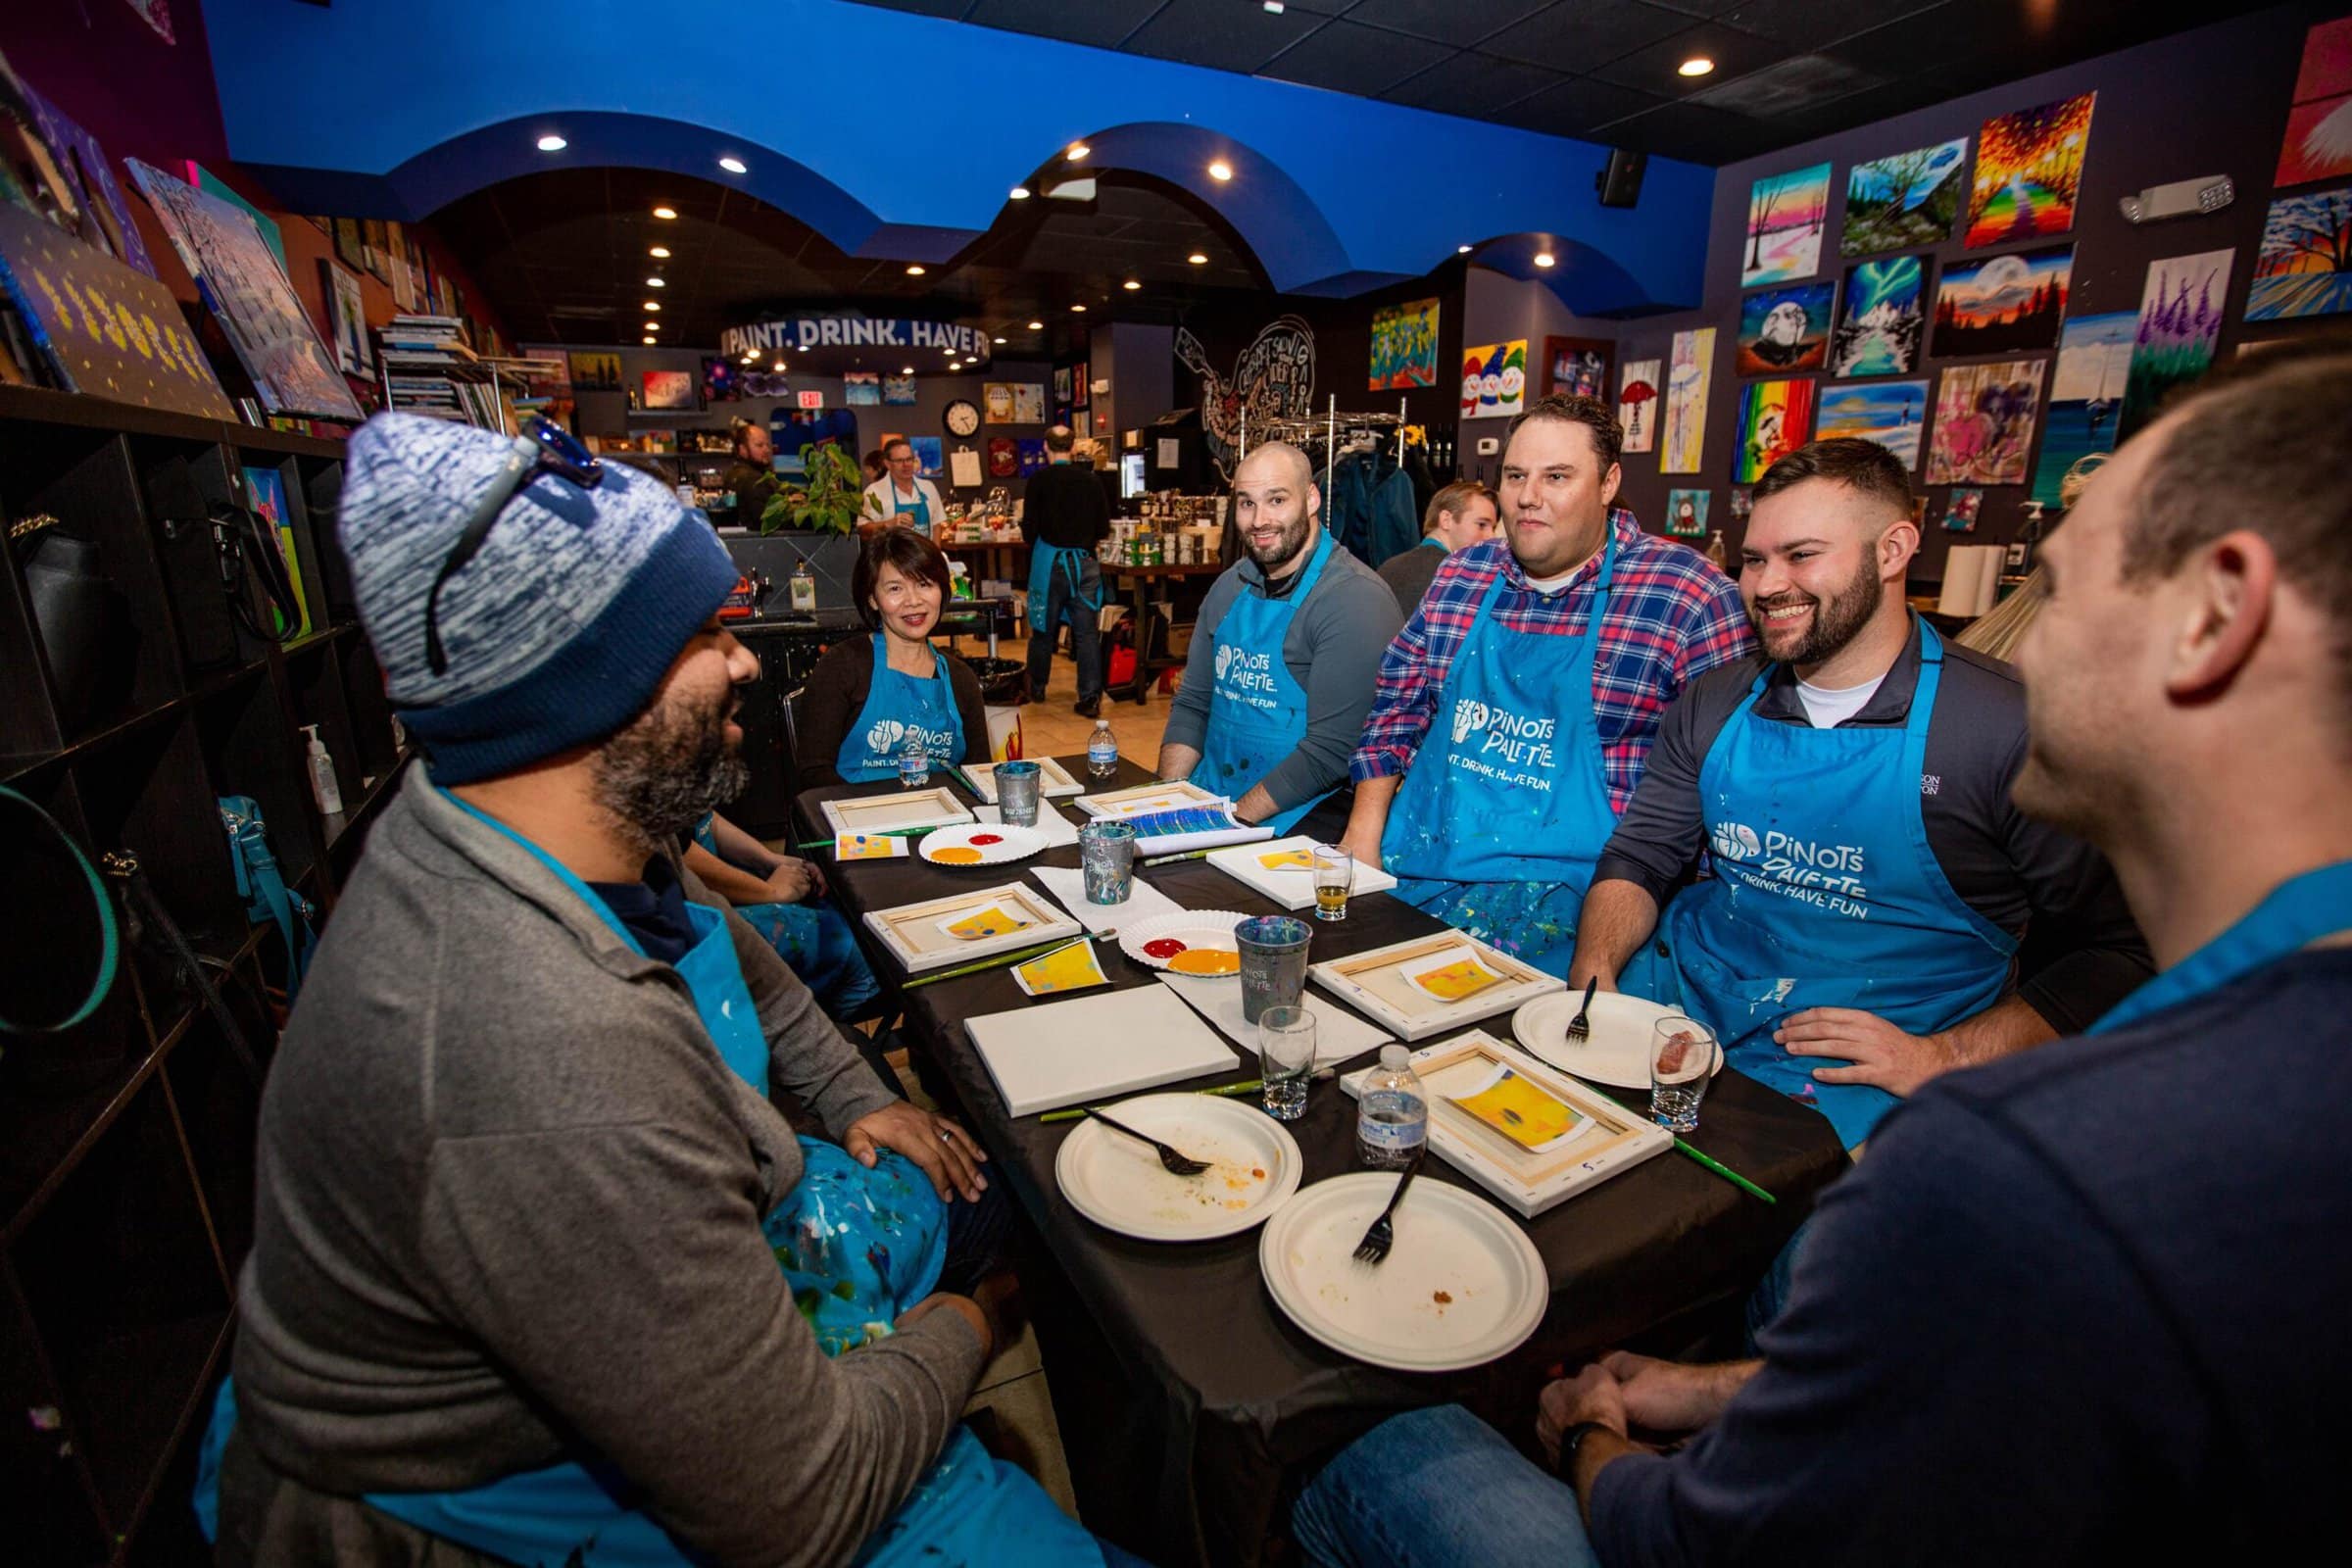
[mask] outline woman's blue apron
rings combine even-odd
[[[932,1292],[945,1261],[946,1207],[918,1167],[886,1150],[870,1171],[837,1146],[803,1137],[804,1177],[761,1225],[795,1301],[829,1355],[888,1337],[895,1317]],[[561,1463],[460,1492],[365,1494],[367,1503],[437,1538],[530,1568],[681,1568],[700,1561],[642,1510],[640,1494],[611,1466],[589,1461]],[[960,1426],[906,1503],[869,1539],[856,1561],[869,1568],[1004,1561],[1096,1566],[1101,1551],[1025,1474],[992,1459]],[[688,901],[696,943],[674,965],[694,999],[699,1016],[725,1064],[764,1096],[768,1085],[768,1048],[721,911]],[[235,1419],[233,1385],[222,1382],[200,1456],[194,1508],[209,1540],[217,1536],[219,1466]],[[521,845],[642,956],[643,946],[588,886],[529,841],[452,795],[451,803]]]
[[[1771,1036],[1785,1016],[1811,1007],[1861,1008],[1913,1035],[1934,1033],[1992,1006],[2006,990],[2017,940],[1969,906],[1953,890],[1935,858],[1919,804],[1926,746],[1943,661],[1941,638],[1923,623],[1918,682],[1904,728],[1817,728],[1757,717],[1752,710],[1772,676],[1768,665],[1711,746],[1698,779],[1716,875],[1685,891],[1668,908],[1661,926],[1685,1011],[1717,1030],[1731,1064],[1787,1094],[1815,1102],[1849,1148],[1861,1143],[1897,1098],[1870,1085],[1817,1083],[1812,1072],[1824,1059],[1789,1055]]]
[[[1592,696],[1599,632],[1612,592],[1616,543],[1612,529],[1603,550],[1598,580],[1584,631],[1576,637],[1512,633],[1493,612],[1505,577],[1499,568],[1476,609],[1470,631],[1451,663],[1424,743],[1396,795],[1382,839],[1382,864],[1400,879],[1395,894],[1431,914],[1552,974],[1564,976],[1573,952],[1578,916],[1598,857],[1616,826]]]
[[[880,995],[878,983],[846,918],[831,904],[812,898],[800,904],[773,902],[734,905],[735,912],[767,942],[815,997],[822,1010],[838,1021],[852,1018]],[[693,830],[693,841],[712,856],[720,858],[710,814],[706,814]]]
[[[1057,573],[1066,577],[1068,588],[1064,607],[1073,602],[1099,612],[1103,602],[1103,587],[1099,573],[1091,599],[1084,590],[1086,565],[1097,559],[1090,552],[1072,547],[1052,546],[1041,539],[1032,545],[1027,594],[1027,618],[1031,632],[1051,636],[1056,627],[1050,620],[1053,583]]]
[[[953,765],[963,761],[965,737],[944,656],[935,654],[934,675],[921,680],[889,667],[885,632],[873,632],[872,672],[867,701],[845,736],[836,756],[836,769],[847,782],[874,782],[898,777],[898,756],[909,727],[920,729],[926,751],[935,762]]]
[[[1190,780],[1236,803],[1301,743],[1307,728],[1307,697],[1288,669],[1283,645],[1293,616],[1314,589],[1336,544],[1325,531],[1292,591],[1278,601],[1243,586],[1216,628],[1213,684],[1202,753]],[[1328,790],[1261,820],[1283,834],[1332,791]]]
[[[893,508],[891,520],[900,522],[928,537],[933,532],[933,520],[930,515],[927,497],[918,478],[911,504],[899,499],[896,481],[885,476],[885,494]]]
[[[2352,859],[2315,868],[2281,883],[2241,919],[2183,959],[2145,982],[2096,1021],[2086,1033],[2093,1035],[2113,1032],[2222,988],[2315,942],[2352,928]]]

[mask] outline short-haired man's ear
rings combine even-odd
[[[2278,577],[2277,557],[2268,539],[2254,530],[2241,528],[2193,553],[2175,580],[2186,587],[2186,604],[2171,662],[2167,688],[2177,700],[2191,700],[2214,693],[2230,683],[2250,661],[2273,612]]]

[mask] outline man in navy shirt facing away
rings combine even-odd
[[[2352,357],[2287,351],[2188,401],[2123,447],[2044,552],[2050,594],[2021,651],[2031,729],[2020,806],[2097,844],[2111,861],[2161,970],[2080,1038],[1938,1078],[1881,1123],[1866,1159],[1821,1201],[1785,1313],[1759,1335],[1760,1361],[1690,1367],[1620,1352],[1544,1390],[1537,1435],[1554,1481],[1455,1406],[1395,1418],[1343,1452],[1301,1497],[1294,1522],[1307,1556],[1327,1562],[2018,1564],[2255,1556],[2332,1535],[2352,1441],[2352,1342],[2340,1320],[2352,1281],[2352,1183],[2344,1178],[2341,1126],[2352,1107]],[[1629,1440],[1628,1432],[1696,1434],[1671,1457]]]

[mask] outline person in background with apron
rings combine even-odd
[[[240,1278],[233,1388],[218,1399],[197,1504],[223,1564],[497,1562],[611,1568],[815,1561],[1097,1564],[1108,1557],[1025,1476],[987,1458],[956,1423],[993,1341],[989,1318],[968,1296],[1007,1222],[968,1133],[878,1083],[768,946],[678,865],[676,838],[744,782],[735,691],[759,666],[715,617],[736,570],[710,529],[652,479],[597,461],[552,425],[523,440],[414,416],[379,415],[352,437],[339,529],[361,613],[397,709],[431,760],[383,811],[274,1057],[261,1114],[254,1242]],[[797,1137],[770,1096],[790,1096],[825,1136]]]
[[[1073,464],[1075,437],[1068,425],[1054,425],[1045,434],[1049,466],[1029,478],[1024,494],[1020,528],[1030,550],[1027,602],[1029,632],[1027,700],[1042,703],[1049,682],[1059,622],[1068,621],[1076,677],[1076,712],[1088,718],[1099,716],[1104,684],[1098,617],[1104,596],[1098,548],[1110,531],[1110,507],[1091,468]]]
[[[1735,588],[1693,550],[1642,532],[1631,514],[1615,508],[1621,432],[1612,409],[1592,398],[1544,397],[1513,422],[1500,482],[1506,537],[1451,553],[1381,664],[1378,694],[1351,765],[1357,788],[1345,841],[1357,858],[1398,875],[1397,897],[1552,974],[1565,973],[1592,870],[1640,776],[1660,711],[1690,676],[1741,654],[1752,644]]]
[[[2082,1030],[2149,974],[2149,959],[2107,864],[2089,845],[2023,815],[2009,794],[2025,754],[2026,697],[2011,667],[1950,646],[1908,610],[1901,593],[1919,539],[1903,465],[1876,442],[1846,438],[1818,441],[1778,462],[1756,486],[1740,585],[1764,653],[1696,681],[1668,712],[1646,775],[1601,859],[1569,979],[1653,995],[1715,1029],[1733,1066],[1818,1105],[1852,1148],[1894,1103],[1936,1073]],[[1656,927],[1670,956],[1672,976],[1628,977],[1623,965],[1649,948]],[[1715,873],[1665,903],[1702,848]],[[2016,955],[2030,930],[2036,952],[2022,975]]]
[[[860,531],[868,534],[890,526],[903,526],[928,538],[945,515],[945,506],[933,482],[919,475],[917,458],[911,443],[902,437],[890,441],[883,450],[886,473],[863,490],[865,516],[859,524]]]
[[[1234,471],[1232,505],[1246,556],[1220,574],[1205,596],[1161,743],[1157,771],[1162,780],[1188,780],[1233,802],[1237,818],[1287,832],[1347,779],[1348,757],[1371,701],[1374,670],[1400,618],[1393,596],[1376,575],[1332,539],[1317,519],[1320,498],[1305,455],[1284,443],[1268,443],[1252,449]]]
[[[932,645],[952,580],[945,556],[930,540],[906,528],[893,527],[867,536],[852,575],[853,598],[871,633],[835,643],[822,657],[803,688],[796,721],[797,760],[804,784],[875,782],[899,777],[900,756],[910,743],[919,743],[936,766],[990,760],[989,731],[977,678],[965,662]]]
[[[1421,603],[1440,565],[1451,554],[1494,538],[1500,528],[1497,497],[1480,479],[1458,480],[1435,491],[1424,510],[1424,534],[1416,546],[1383,561],[1376,572],[1395,594],[1401,613],[1409,617]]]

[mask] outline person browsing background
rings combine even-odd
[[[1098,618],[1104,597],[1097,547],[1109,533],[1111,508],[1091,466],[1074,463],[1075,436],[1070,427],[1056,424],[1046,431],[1047,467],[1030,477],[1023,499],[1021,531],[1031,550],[1027,604],[1030,632],[1027,666],[1028,700],[1042,703],[1049,682],[1058,625],[1065,620],[1069,624],[1077,693],[1075,711],[1087,717],[1098,717],[1104,684]]]
[[[1233,473],[1233,510],[1246,557],[1219,574],[1203,602],[1162,741],[1157,771],[1162,779],[1191,781],[1233,802],[1237,817],[1286,832],[1346,779],[1348,755],[1371,700],[1372,676],[1400,617],[1387,586],[1323,529],[1318,520],[1320,498],[1305,455],[1285,443],[1268,443],[1251,450]]]
[[[1861,1143],[1887,1109],[1936,1073],[2082,1030],[2149,973],[2148,956],[2106,863],[2089,845],[2021,813],[2010,793],[2027,752],[2025,692],[2010,666],[1949,645],[1908,609],[1901,592],[1919,539],[1902,464],[1876,442],[1820,440],[1779,461],[1760,480],[1742,548],[1740,588],[1763,651],[1697,679],[1666,712],[1643,779],[1598,862],[1568,979],[1612,988],[1657,928],[1670,955],[1671,974],[1627,987],[1678,1005],[1718,1032],[1732,1065],[1819,1106],[1849,1147]],[[1665,902],[1702,848],[1715,874]]]
[[[977,677],[963,662],[932,644],[952,582],[946,557],[929,539],[906,527],[887,527],[864,538],[852,579],[853,600],[872,633],[834,643],[806,681],[797,719],[797,763],[807,784],[870,782],[897,777],[899,754],[911,730],[937,765],[989,760],[989,733]]]
[[[917,458],[911,443],[902,436],[889,441],[883,450],[885,474],[864,488],[864,516],[859,525],[861,532],[869,533],[893,525],[906,527],[928,538],[945,516],[945,506],[934,484],[919,474]]]
[[[1753,643],[1734,586],[1696,551],[1642,532],[1630,513],[1618,508],[1620,429],[1612,409],[1590,397],[1544,397],[1512,421],[1499,491],[1506,537],[1451,553],[1380,664],[1378,690],[1350,766],[1357,786],[1345,843],[1359,859],[1398,874],[1397,897],[1553,974],[1565,973],[1592,870],[1639,779],[1662,710],[1692,676],[1747,652]]]

